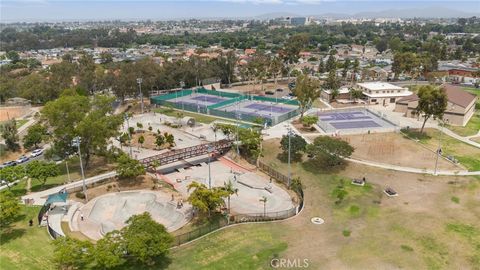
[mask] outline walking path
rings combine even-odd
[[[423,169],[407,167],[381,163],[377,162],[367,161],[349,158],[345,159],[351,162],[365,165],[375,167],[392,170],[406,172],[422,174],[443,175],[451,176],[454,175],[463,176],[476,175],[480,175],[480,171],[464,171],[466,170],[453,171],[437,170],[437,172],[431,169]]]
[[[75,182],[51,188],[51,189],[29,194],[22,196],[22,201],[25,201],[25,199],[33,199],[33,205],[42,205],[45,203],[48,196],[59,192],[64,189],[69,190],[83,186],[83,182],[84,181],[80,180]],[[87,185],[101,181],[105,179],[111,178],[117,175],[117,171],[110,172],[95,176],[85,179],[85,184]]]

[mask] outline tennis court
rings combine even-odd
[[[281,99],[259,96],[243,95],[243,94],[199,88],[179,91],[164,95],[152,97],[150,103],[165,106],[171,106],[183,110],[237,120],[256,123],[260,122],[269,125],[275,125],[291,118],[299,114],[298,102],[294,100]]]
[[[218,109],[228,112],[233,112],[239,116],[246,115],[254,117],[258,117],[265,118],[273,120],[285,114],[295,111],[299,107],[296,106],[285,104],[265,101],[251,100],[246,99],[220,108]]]
[[[395,129],[395,125],[383,117],[367,109],[361,109],[332,111],[326,112],[318,112],[317,115],[319,119],[317,123],[319,127],[327,133],[336,132],[352,133],[374,131],[391,131]]]

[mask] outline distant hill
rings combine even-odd
[[[479,16],[480,12],[474,13],[465,12],[447,8],[441,7],[428,7],[424,8],[400,9],[394,9],[377,12],[362,12],[352,15],[357,18],[415,18],[413,17],[422,18],[449,18],[466,17]]]
[[[339,13],[327,13],[306,15],[317,18],[330,18],[334,19],[355,18],[451,18],[480,16],[480,11],[476,12],[465,12],[453,9],[437,6],[431,6],[433,7],[401,9],[392,9],[379,11],[365,12],[361,12],[353,14]],[[263,20],[282,17],[290,17],[307,16],[304,15],[286,12],[276,12],[274,13],[269,13],[258,15],[253,18]]]

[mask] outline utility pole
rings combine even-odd
[[[129,136],[129,147],[130,157],[133,157],[132,154],[131,140],[132,140],[130,132],[129,119],[128,115],[126,114],[125,113],[125,118],[127,122],[127,133]]]
[[[143,82],[142,78],[137,78],[137,81],[136,79],[138,86],[139,84],[139,88],[141,103],[141,112],[143,115],[144,111],[143,95],[141,88],[142,80]]]
[[[442,123],[439,119],[439,123],[441,126],[440,134],[439,139],[437,151],[436,156],[435,164],[434,175],[437,175],[438,166],[438,162],[441,150],[441,142],[443,135],[443,130],[445,123],[445,122]],[[445,121],[448,122],[448,121],[449,120]]]
[[[208,166],[209,188],[209,189],[213,188],[211,186],[211,169],[210,165],[211,161],[211,156],[212,150],[213,150],[211,145],[209,145],[207,146],[208,160]]]
[[[291,181],[291,135],[292,131],[290,127],[287,127],[288,133],[288,187],[290,187]]]
[[[88,202],[88,199],[86,189],[85,177],[84,172],[82,159],[81,154],[80,146],[81,142],[81,138],[79,137],[77,137],[77,145],[79,158],[80,162],[81,172],[83,187],[83,192],[85,197],[85,201]]]

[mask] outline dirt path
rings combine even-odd
[[[30,194],[31,192],[31,178],[28,178],[27,181],[27,187],[26,185],[27,194]]]

